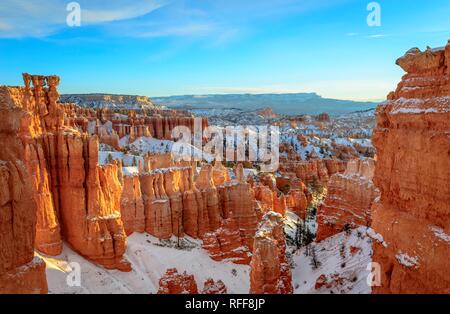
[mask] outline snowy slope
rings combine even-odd
[[[229,293],[249,293],[249,265],[236,265],[229,262],[214,262],[200,246],[200,241],[188,238],[184,241],[186,249],[179,249],[175,247],[177,242],[175,237],[170,241],[161,241],[148,234],[134,234],[128,237],[128,246],[125,256],[132,263],[133,272],[126,273],[115,270],[107,270],[86,260],[65,245],[62,255],[55,257],[40,255],[45,261],[47,265],[47,277],[50,293],[64,293],[68,294],[89,293],[102,293],[106,294],[121,293],[140,293],[145,294],[158,292],[159,280],[168,268],[176,267],[180,273],[186,270],[188,274],[194,274],[200,292],[207,278],[212,278],[216,281],[221,280],[226,284]],[[79,263],[81,268],[81,287],[69,287],[66,282],[68,276],[72,270],[69,262]]]
[[[352,230],[350,235],[342,232],[319,243],[312,243],[310,246],[315,249],[317,260],[321,265],[316,269],[311,265],[312,256],[305,256],[306,247],[299,250],[293,255],[294,268],[292,273],[293,279],[294,293],[300,294],[309,293],[336,293],[367,294],[371,293],[371,287],[367,285],[367,278],[369,274],[367,267],[371,261],[372,251],[372,240],[367,233],[367,227],[359,227],[358,229]],[[316,280],[323,274],[330,278],[334,273],[344,279],[343,284],[329,289],[324,287],[318,290],[315,289]],[[350,251],[351,246],[360,249],[352,254]]]

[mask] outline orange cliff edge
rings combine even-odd
[[[27,133],[27,127],[30,123],[30,115],[23,109],[25,96],[24,89],[4,87],[0,88],[0,113],[3,118],[0,128],[0,140],[3,146],[0,152],[0,277],[0,293],[48,293],[44,261],[34,255],[34,248],[36,236],[36,229],[38,202],[34,196],[34,186],[39,180],[33,180],[23,159],[25,152],[25,146],[21,137]]]
[[[390,93],[386,102],[378,107],[376,114],[377,122],[372,141],[377,151],[377,161],[374,178],[374,182],[381,192],[381,197],[373,206],[372,227],[385,240],[373,244],[373,261],[381,265],[381,286],[372,288],[374,293],[450,293],[450,274],[448,265],[450,253],[450,72],[450,42],[446,47],[427,50],[423,52],[416,48],[412,49],[396,62],[406,72],[394,93]]]

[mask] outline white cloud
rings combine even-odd
[[[0,11],[0,38],[31,37],[46,37],[66,29],[66,18],[69,13],[66,9],[67,4],[72,1],[80,3],[81,9],[81,26],[101,24],[102,29],[112,36],[141,37],[197,36],[210,35],[211,46],[222,46],[240,37],[255,20],[272,18],[277,19],[284,15],[312,11],[343,3],[351,0],[260,0],[256,1],[226,0],[104,0],[1,0]]]
[[[143,1],[135,1],[129,4],[127,3],[124,5],[117,7],[102,8],[86,9],[82,10],[81,18],[84,23],[88,24],[92,24],[116,21],[131,19],[145,15],[165,5],[165,2],[161,1],[151,0],[147,0]],[[130,2],[128,1],[121,1],[124,2]]]
[[[370,35],[367,37],[372,38],[382,38],[390,36],[386,34],[372,34],[374,35]]]
[[[174,25],[157,29],[153,31],[142,31],[136,34],[137,37],[159,37],[176,36],[199,35],[199,36],[210,34],[215,28],[215,24],[201,23],[193,23],[191,24],[178,26]]]
[[[69,13],[66,9],[69,0],[2,0],[0,7],[0,37],[6,38],[25,37],[45,37],[66,28],[66,18]],[[130,0],[111,0],[107,2],[98,0],[77,0],[81,7],[81,21],[82,25],[89,25],[131,19],[145,15],[165,5],[166,1],[158,0],[142,0],[138,1]]]

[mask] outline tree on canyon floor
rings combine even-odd
[[[111,164],[113,162],[113,158],[110,152],[107,156],[106,161],[107,164]]]
[[[299,249],[304,246],[307,246],[314,241],[315,236],[313,232],[309,229],[307,224],[299,219],[298,219],[296,224],[297,226],[294,241],[294,243],[297,249]]]
[[[311,263],[310,265],[315,269],[319,268],[321,266],[321,262],[318,259],[316,253],[316,252],[314,245],[311,249],[311,259],[312,257]]]

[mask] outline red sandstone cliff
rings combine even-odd
[[[335,173],[342,172],[345,170],[345,162],[334,159],[312,159],[314,160],[304,161],[287,160],[280,163],[280,167],[279,171],[284,174],[285,173],[295,173],[296,177],[302,181],[306,183],[310,183],[316,181],[320,182],[325,183],[329,180],[329,177]]]
[[[263,174],[259,176],[260,184],[254,184],[254,189],[255,199],[256,199],[263,212],[274,211],[284,215],[288,209],[304,219],[306,215],[306,210],[310,201],[308,198],[309,193],[304,183],[292,173],[283,173],[283,175],[275,178],[274,175]]]
[[[102,167],[98,166],[98,139],[64,124],[67,122],[65,109],[57,103],[59,95],[57,89],[59,78],[55,76],[32,76],[24,74],[25,87],[8,89],[4,96],[4,102],[15,107],[20,115],[20,130],[15,133],[26,150],[17,158],[25,163],[30,174],[33,190],[30,194],[37,202],[37,225],[36,248],[49,255],[58,255],[61,251],[61,239],[63,238],[77,251],[82,255],[109,268],[117,268],[130,271],[129,264],[121,259],[125,249],[126,237],[120,217],[120,196],[122,186],[118,179],[118,164]]]
[[[233,217],[222,221],[221,227],[213,232],[206,233],[203,238],[203,243],[202,247],[207,250],[211,258],[216,261],[227,260],[237,264],[250,264],[251,255],[249,249],[245,244],[241,237],[239,229]]]
[[[232,218],[235,220],[244,244],[252,251],[253,246],[253,238],[257,228],[257,217],[255,209],[255,200],[253,191],[249,183],[246,182],[244,177],[242,164],[238,164],[235,170],[236,180],[234,181],[219,187],[219,195],[221,212],[223,218]]]
[[[263,293],[272,294],[286,294],[293,293],[291,269],[287,262],[285,252],[285,240],[283,230],[282,216],[274,212],[268,212],[264,217],[262,222],[255,236],[252,260],[250,264],[251,268],[250,277],[250,293],[259,294]]]
[[[47,293],[47,283],[45,275],[45,263],[38,258],[34,258],[34,249],[36,234],[36,214],[38,206],[34,194],[35,185],[39,180],[33,180],[22,158],[25,153],[24,146],[19,136],[24,130],[28,118],[23,110],[20,102],[22,94],[20,89],[14,88],[0,87],[0,113],[3,118],[0,128],[0,141],[3,147],[0,151],[0,293]]]
[[[374,181],[381,193],[381,199],[374,206],[372,228],[383,237],[387,247],[375,242],[373,248],[373,261],[381,264],[382,278],[381,287],[373,287],[373,293],[450,293],[450,274],[448,270],[448,261],[450,254],[450,139],[450,43],[445,48],[427,49],[424,53],[417,49],[410,50],[396,62],[407,72],[395,91],[389,94],[387,102],[377,108],[377,123],[372,140],[377,151],[377,163],[374,177]]]
[[[375,164],[372,159],[357,159],[348,162],[346,171],[342,174],[336,174],[331,177],[328,183],[328,189],[327,196],[323,204],[319,208],[317,215],[317,220],[318,226],[316,238],[318,242],[342,231],[346,228],[355,228],[361,225],[366,226],[370,226],[371,222],[371,205],[379,193],[372,181]]]
[[[119,170],[119,180],[121,180],[123,187],[120,203],[121,203],[121,216],[126,234],[129,235],[134,232],[139,232],[141,233],[145,231],[145,218],[144,205],[139,176],[135,175],[123,175],[120,171],[121,171],[120,166]]]
[[[63,104],[62,109],[65,113],[65,123],[70,126],[79,128],[84,132],[98,135],[101,143],[104,143],[116,148],[118,147],[118,140],[126,136],[130,137],[128,142],[132,142],[139,137],[146,136],[161,139],[172,139],[171,133],[174,128],[178,126],[184,126],[194,131],[195,118],[185,115],[181,112],[170,110],[154,110],[151,116],[145,115],[132,110],[114,110],[106,108],[92,109],[82,108],[73,104]],[[198,118],[202,130],[208,126],[208,122],[207,118]]]

